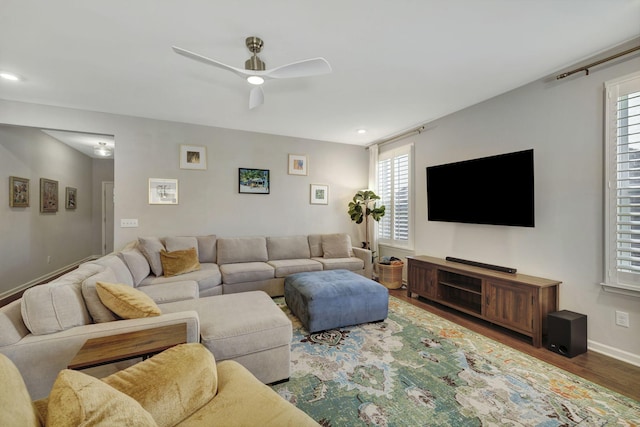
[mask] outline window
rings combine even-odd
[[[378,167],[378,194],[381,198],[380,204],[385,206],[385,216],[378,222],[378,243],[408,248],[412,246],[411,231],[411,158],[412,144],[402,147],[385,152],[379,154]]]
[[[605,225],[605,289],[619,292],[631,291],[640,293],[640,72],[615,81],[606,83],[605,140],[606,164],[605,184],[606,198]]]

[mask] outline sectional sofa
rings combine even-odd
[[[178,324],[186,324],[186,342],[202,342],[218,360],[235,360],[243,365],[265,384],[289,377],[291,324],[269,297],[284,295],[284,277],[293,273],[334,269],[347,269],[371,278],[372,268],[371,252],[353,247],[347,234],[326,234],[304,236],[248,237],[217,237],[213,235],[189,237],[142,237],[119,251],[81,265],[76,269],[48,283],[28,289],[20,299],[0,308],[0,352],[9,357],[20,371],[33,399],[47,396],[59,371],[65,368],[88,339]],[[151,317],[122,319],[104,305],[96,288],[99,282],[124,284],[149,296],[158,306],[162,315]]]

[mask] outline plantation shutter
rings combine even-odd
[[[378,205],[385,205],[385,216],[379,221],[378,232],[379,243],[383,243],[396,246],[407,247],[411,245],[411,202],[410,198],[411,192],[411,158],[412,144],[379,154],[378,169],[378,194],[381,198]]]
[[[606,189],[607,195],[605,257],[605,289],[640,292],[640,72],[631,76],[606,84],[606,113],[605,117],[606,135]]]

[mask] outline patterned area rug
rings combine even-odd
[[[283,298],[274,299],[293,321],[292,370],[290,381],[272,387],[281,395],[325,426],[545,426],[640,426],[640,403],[541,361],[390,296],[388,319],[383,322],[366,324],[309,335],[287,308]]]

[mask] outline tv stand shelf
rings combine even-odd
[[[449,261],[429,256],[408,256],[408,277],[407,296],[412,297],[416,294],[427,299],[531,337],[534,347],[541,347],[543,335],[546,334],[546,320],[547,314],[558,310],[559,286],[561,282],[527,275],[505,273]]]

